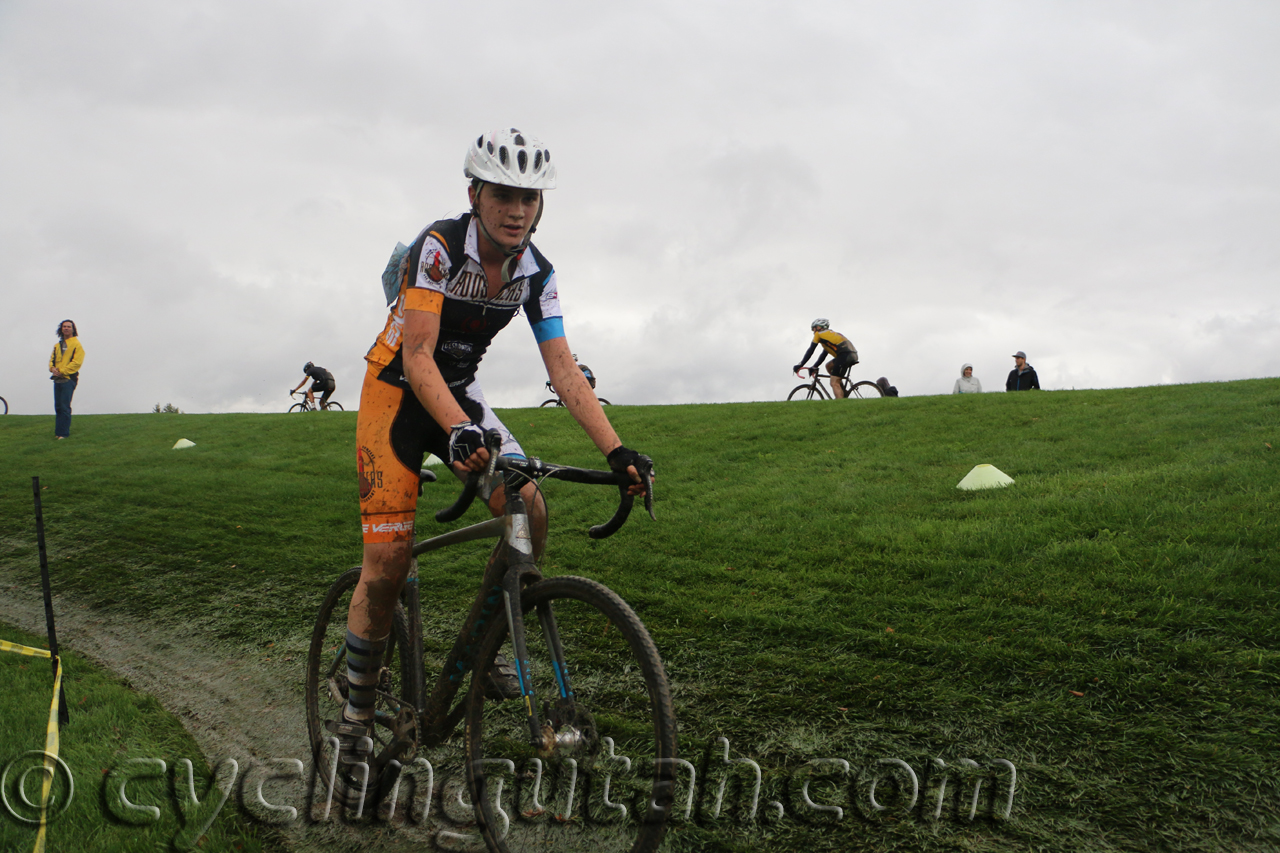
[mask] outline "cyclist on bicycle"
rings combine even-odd
[[[308,361],[304,366],[304,378],[290,393],[294,393],[310,380],[314,383],[306,390],[306,397],[312,408],[318,408],[322,409],[326,404],[336,389],[336,381],[331,372]],[[319,408],[314,396],[315,392],[322,392]]]
[[[810,369],[811,375],[817,372],[820,365],[828,355],[833,357],[828,369],[833,396],[837,399],[843,399],[845,395],[841,379],[846,377],[851,367],[859,362],[857,350],[845,336],[830,329],[829,321],[825,318],[818,318],[812,322],[811,327],[814,337],[801,362],[793,367],[793,372],[799,373],[815,350],[820,344],[823,351]]]
[[[489,406],[476,380],[476,368],[494,336],[521,310],[528,317],[552,386],[614,471],[625,472],[639,485],[638,454],[623,446],[592,391],[565,338],[554,268],[530,240],[544,209],[543,191],[555,188],[556,172],[548,149],[531,134],[504,128],[479,136],[468,147],[463,172],[469,180],[470,212],[426,226],[411,246],[405,274],[385,326],[366,356],[368,367],[361,394],[357,432],[357,458],[364,547],[361,578],[353,593],[348,618],[347,649],[349,692],[342,719],[327,726],[340,737],[340,765],[348,769],[359,761],[360,737],[371,735],[379,665],[391,627],[394,607],[409,570],[421,463],[428,452],[448,461],[459,478],[484,468],[490,455],[483,445],[483,431],[496,428],[502,436],[501,454],[524,457],[521,447]],[[530,509],[534,557],[541,555],[546,537],[546,506],[530,482],[521,491]],[[513,668],[501,659],[489,673],[488,692],[508,698],[520,695]],[[501,516],[505,497],[500,488],[487,497],[493,515]],[[631,493],[642,494],[644,486],[634,485]]]
[[[580,370],[582,371],[592,389],[595,389],[597,380],[590,368],[584,364],[578,362],[578,358],[576,354],[573,354],[572,357]]]

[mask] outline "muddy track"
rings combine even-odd
[[[150,694],[183,723],[212,767],[228,757],[238,761],[237,806],[250,820],[274,826],[269,834],[286,851],[404,850],[407,842],[416,849],[431,847],[437,827],[360,825],[337,816],[337,809],[323,823],[308,818],[308,786],[304,780],[272,781],[267,789],[272,802],[296,806],[300,815],[293,821],[281,821],[254,806],[253,784],[243,784],[253,767],[261,771],[283,759],[298,760],[310,772],[303,693],[307,637],[277,643],[270,656],[257,653],[245,656],[188,630],[136,621],[56,596],[54,606],[59,644],[92,660],[118,675],[140,692]],[[45,633],[44,605],[37,591],[0,574],[0,621],[39,636]],[[179,756],[162,756],[172,763]]]

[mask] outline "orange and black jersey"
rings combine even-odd
[[[555,272],[549,261],[531,244],[523,251],[509,282],[492,298],[487,297],[487,280],[479,259],[477,229],[470,212],[454,219],[437,221],[425,229],[412,244],[398,297],[392,305],[385,327],[365,357],[369,364],[384,368],[379,375],[385,380],[404,384],[401,349],[405,309],[421,310],[439,314],[441,319],[434,359],[446,383],[455,389],[466,385],[474,376],[478,365],[495,335],[523,308],[538,343],[564,336]]]

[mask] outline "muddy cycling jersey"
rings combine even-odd
[[[411,247],[406,272],[384,328],[365,357],[369,364],[379,366],[382,381],[409,387],[403,376],[402,350],[404,310],[420,310],[440,314],[440,329],[433,360],[451,389],[462,389],[472,381],[479,363],[495,335],[523,308],[538,343],[564,336],[554,268],[533,244],[526,247],[508,283],[494,297],[487,296],[488,284],[479,257],[476,223],[469,212],[454,219],[437,221],[423,230]]]

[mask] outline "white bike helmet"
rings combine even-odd
[[[816,318],[811,324],[811,330],[816,331],[825,331],[829,329],[830,325],[829,320],[825,318]]]
[[[535,137],[513,128],[501,128],[477,137],[468,149],[464,165],[464,173],[467,177],[485,182],[526,189],[548,190],[556,187],[556,168],[551,162],[550,151]]]

